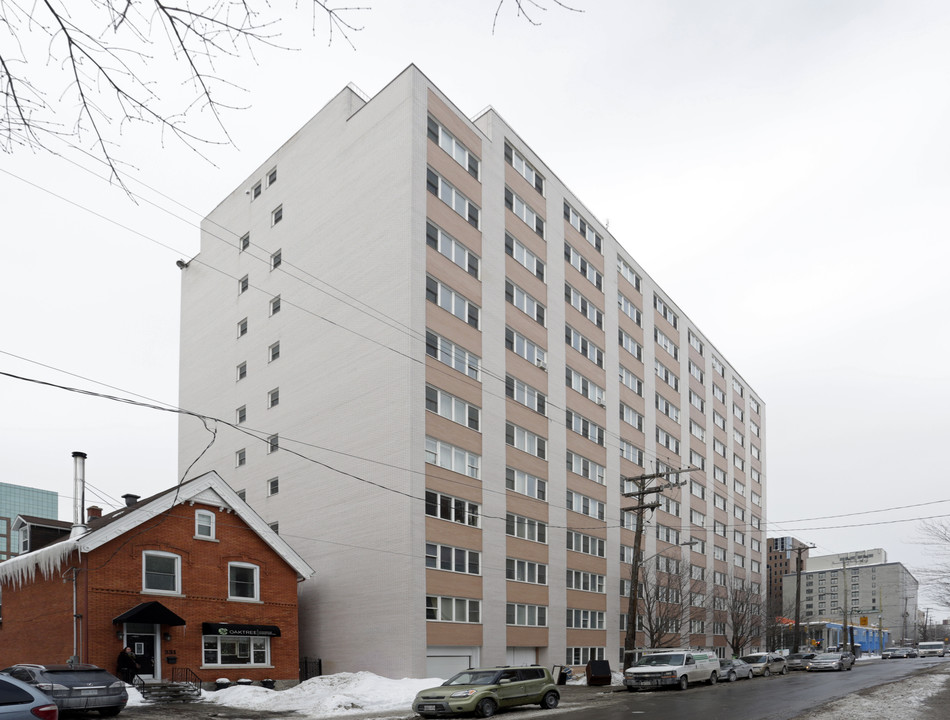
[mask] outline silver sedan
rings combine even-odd
[[[818,655],[807,663],[806,670],[810,671],[831,670],[841,671],[844,670],[851,670],[853,665],[853,657],[848,653],[824,653]]]
[[[753,667],[741,659],[720,659],[720,669],[719,678],[726,681],[733,682],[739,679],[751,679],[753,676]]]

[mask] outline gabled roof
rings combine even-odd
[[[16,517],[12,526],[11,530],[18,530],[24,525],[30,525],[58,529],[69,530],[71,527],[71,523],[54,519],[36,516],[24,515],[21,514]]]
[[[191,480],[141,500],[131,506],[122,508],[88,522],[89,530],[81,536],[63,539],[32,552],[26,553],[0,563],[0,582],[19,584],[33,579],[38,569],[47,577],[60,570],[65,559],[73,552],[87,553],[117,538],[177,505],[188,505],[202,504],[229,510],[242,520],[296,572],[299,579],[308,579],[315,571],[215,472],[211,471]]]

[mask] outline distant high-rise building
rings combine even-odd
[[[58,493],[25,486],[0,482],[0,561],[8,559],[19,552],[19,539],[11,531],[14,520],[19,515],[27,515],[41,518],[56,519],[58,514]]]
[[[686,585],[664,598],[683,608],[670,630],[677,642],[727,653],[729,588],[744,588],[765,602],[765,407],[760,395],[531,147],[491,108],[470,120],[415,67],[408,68],[371,99],[347,87],[226,197],[202,223],[201,253],[183,267],[180,404],[228,424],[181,418],[179,467],[190,475],[216,469],[317,571],[301,588],[301,654],[322,658],[325,671],[362,670],[438,677],[470,665],[532,662],[578,665],[603,657],[617,667],[624,643],[635,522],[623,478],[662,473],[653,483],[680,482],[664,490],[645,530],[643,577],[686,577]]]
[[[779,616],[787,615],[794,620],[794,608],[784,604],[783,597],[784,575],[797,573],[799,560],[801,560],[801,567],[804,568],[808,553],[807,549],[799,553],[797,548],[808,548],[806,544],[792,537],[779,537],[777,538],[768,538],[768,605],[770,615]],[[792,597],[793,602],[795,596],[793,590]]]

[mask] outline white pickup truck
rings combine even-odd
[[[719,659],[713,652],[692,651],[687,649],[660,649],[648,651],[633,665],[624,671],[624,683],[629,691],[667,686],[676,686],[682,690],[687,689],[689,683],[704,682],[715,685],[719,676]]]

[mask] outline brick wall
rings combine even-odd
[[[161,635],[170,634],[170,640],[160,639],[156,649],[156,664],[162,663],[162,674],[170,677],[172,667],[188,667],[209,683],[219,677],[286,680],[298,678],[297,603],[296,573],[236,515],[207,506],[186,504],[173,507],[83,557],[77,587],[78,611],[82,616],[81,659],[115,671],[115,659],[124,644],[111,620],[139,604],[156,599],[187,622],[186,626],[161,626]],[[14,662],[62,662],[72,654],[72,586],[56,576],[19,589],[3,588],[3,624],[0,630],[0,659],[4,666]],[[279,626],[282,636],[270,640],[271,664],[270,668],[202,668],[202,622]],[[142,593],[143,552],[156,549],[181,556],[181,595]],[[228,562],[254,563],[260,567],[260,602],[228,601]],[[214,540],[195,539],[195,510],[212,511],[216,516]],[[175,666],[166,663],[167,657],[176,657]]]

